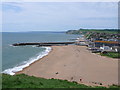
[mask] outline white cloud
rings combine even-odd
[[[90,21],[96,19],[98,21],[94,21],[94,22],[96,26],[100,26],[98,28],[103,26],[104,27],[109,27],[113,26],[113,28],[117,26],[117,25],[115,26],[116,19],[118,14],[117,13],[117,3],[94,3],[85,3],[81,2],[77,3],[78,2],[74,3],[52,3],[54,2],[48,3],[49,2],[45,3],[41,2],[42,3],[31,3],[26,2],[22,3],[6,3],[2,5],[8,5],[11,7],[9,8],[10,9],[6,8],[4,9],[8,9],[3,11],[3,23],[5,24],[9,23],[10,25],[13,24],[20,24],[25,26],[26,23],[26,28],[28,25],[32,25],[34,26],[38,25],[39,29],[42,27],[42,29],[52,29],[57,25],[61,26],[61,28],[66,25],[67,26],[69,27],[73,25],[78,26],[80,25],[85,26],[89,28],[90,24],[91,24]],[[104,19],[106,18],[108,23],[110,21],[110,22],[108,25],[104,23]],[[50,28],[46,28],[45,26],[51,26]],[[101,20],[100,21],[102,23],[99,23],[99,21],[98,20]],[[111,21],[109,19],[109,18],[113,20]],[[102,25],[97,25],[100,24],[101,24]],[[107,26],[110,25],[112,26]],[[35,24],[37,25],[34,25]],[[13,26],[12,27],[13,29]]]

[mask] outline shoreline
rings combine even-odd
[[[20,63],[19,66],[15,66],[11,68],[6,69],[1,73],[9,74],[10,75],[14,75],[18,72],[22,71],[23,69],[28,67],[33,63],[48,55],[49,53],[50,51],[51,53],[52,48],[50,47],[42,47],[45,48],[45,51],[43,51],[40,53],[38,53],[40,54],[35,57],[31,59],[31,58],[28,59],[26,63],[22,64],[23,62]]]
[[[73,45],[70,45],[66,46],[54,46],[50,47],[52,48],[48,55],[47,55],[40,59],[34,62],[27,67],[25,68],[21,71],[14,73],[16,74],[14,75],[23,73],[32,76],[40,77],[50,79],[50,78],[61,79],[71,81],[75,81],[82,84],[93,86],[98,86],[100,85],[98,84],[103,83],[100,86],[106,86],[119,83],[118,82],[118,71],[117,73],[118,66],[116,66],[118,62],[117,60],[110,58],[93,54],[87,50],[86,51],[86,46],[79,46]],[[109,60],[110,59],[112,60]]]
[[[51,49],[48,54],[37,60],[32,63],[28,66],[24,68],[22,68],[24,69],[20,71],[16,72],[15,73],[14,75],[20,74],[24,71],[23,70],[28,68],[33,64],[36,63],[42,59],[43,58],[47,57],[52,51],[52,47],[51,45]]]

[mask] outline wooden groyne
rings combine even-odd
[[[75,42],[41,42],[37,43],[16,43],[11,45],[15,46],[19,46],[32,45],[43,46],[47,46],[60,45],[64,45],[75,44]]]

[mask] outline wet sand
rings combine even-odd
[[[118,61],[119,60],[110,58],[103,56],[102,56],[92,53],[87,50],[85,46],[67,45],[69,46],[52,46],[52,50],[48,55],[32,64],[28,67],[26,68],[22,71],[15,73],[17,74],[24,73],[31,76],[41,77],[49,79],[50,78],[62,79],[64,80],[75,81],[79,83],[82,83],[88,85],[99,85],[101,82],[103,86],[105,86],[114,84],[118,84]]]

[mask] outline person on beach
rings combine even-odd
[[[80,79],[80,83],[82,80],[83,79]]]

